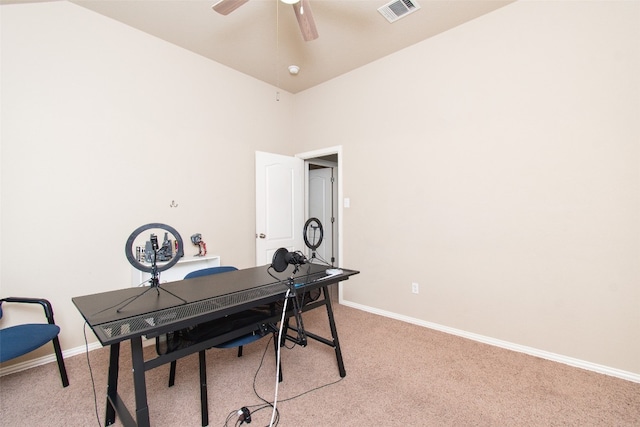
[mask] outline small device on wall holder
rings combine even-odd
[[[202,240],[202,235],[199,233],[197,233],[191,236],[191,240],[194,245],[198,246],[199,250],[198,254],[197,254],[193,256],[200,257],[205,256],[207,253],[206,243]]]

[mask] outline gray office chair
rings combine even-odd
[[[166,343],[161,344],[159,339],[156,340],[157,350],[161,354],[183,345],[188,345],[189,342],[197,342],[217,336],[216,326],[230,319],[229,317],[212,321],[198,326],[190,330],[178,331],[165,337]],[[256,321],[256,330],[240,337],[214,346],[213,348],[238,348],[238,357],[242,356],[244,346],[267,336],[264,328],[260,328]],[[201,350],[199,354],[202,426],[208,425],[208,410],[206,368],[206,361],[205,350]],[[198,270],[188,273],[184,278],[188,279],[238,270],[232,266],[222,266]],[[254,310],[249,310],[233,315],[233,319],[250,324],[253,319],[265,317],[265,313],[259,314]],[[169,382],[169,387],[174,386],[177,361],[172,361],[170,365]],[[278,346],[277,331],[275,327],[270,329],[273,335],[274,347],[277,361]],[[279,369],[279,381],[283,381],[282,370]]]

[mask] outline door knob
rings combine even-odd
[[[266,235],[264,233],[260,233],[259,236],[259,238],[264,239],[266,238]]]

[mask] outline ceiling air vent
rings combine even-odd
[[[401,18],[420,9],[420,7],[415,1],[411,0],[395,0],[379,8],[378,10],[388,21],[392,23]]]

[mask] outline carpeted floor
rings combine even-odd
[[[483,344],[335,304],[334,308],[347,374],[340,380],[333,349],[313,341],[305,348],[285,348],[282,352],[284,380],[279,387],[279,426],[626,426],[640,426],[640,384],[634,383]],[[52,363],[0,378],[0,426],[93,426],[104,425],[104,416],[108,351],[104,348],[89,353],[97,396],[97,416],[86,354],[66,359],[71,386],[62,389],[56,365]],[[246,347],[243,358],[237,358],[234,350],[211,350],[207,352],[210,426],[224,426],[228,415],[245,405],[252,410],[252,426],[269,426],[271,407],[257,410],[263,403],[256,394],[273,401],[275,381],[275,363],[272,345],[267,338]],[[178,361],[176,386],[167,388],[168,364],[146,373],[151,423],[155,426],[201,426],[197,354]],[[122,346],[119,392],[130,409],[134,407],[129,349],[127,344]],[[305,314],[305,326],[311,331],[329,335],[324,310],[315,310]],[[234,426],[237,418],[233,417],[227,425]],[[152,346],[145,349],[152,356],[154,350]]]

